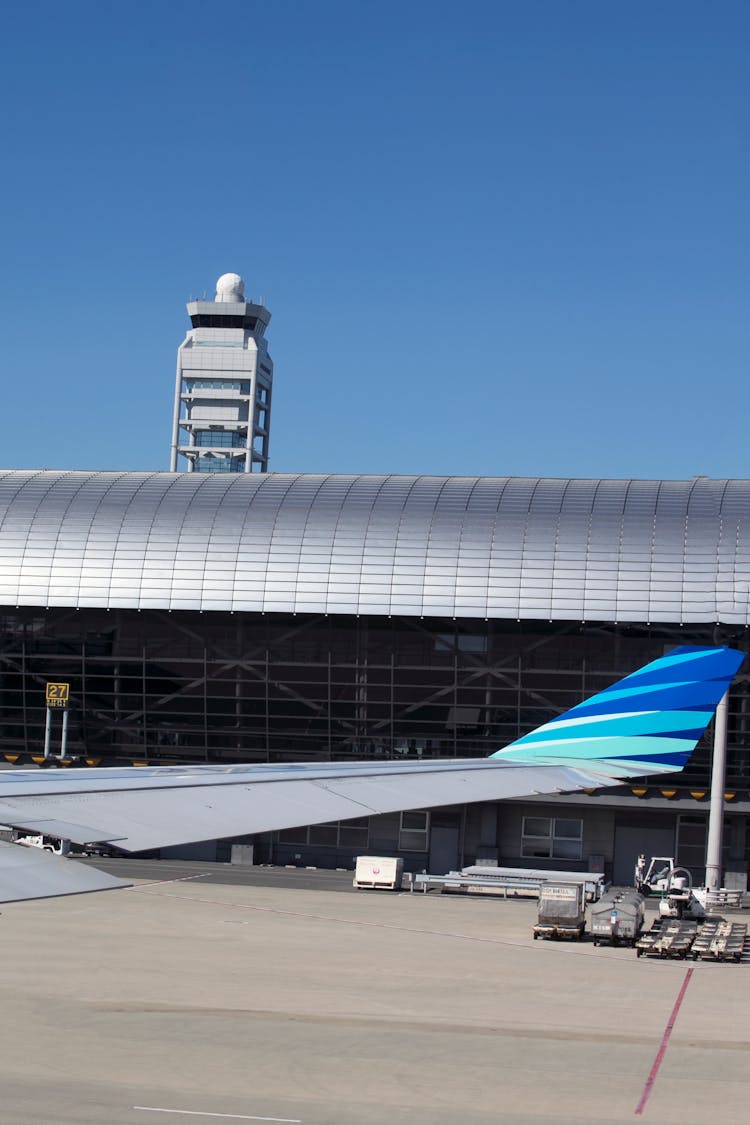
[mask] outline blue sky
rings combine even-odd
[[[273,313],[269,342],[276,368],[270,457],[273,471],[644,477],[750,476],[747,451],[750,149],[748,131],[750,9],[746,3],[642,2],[379,0],[280,0],[217,5],[204,3],[45,3],[5,15],[0,71],[3,101],[2,248],[4,468],[166,469],[168,461],[176,349],[189,325],[184,306],[190,295],[210,293],[219,274],[236,270]]]

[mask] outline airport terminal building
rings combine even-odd
[[[44,741],[47,682],[70,683],[67,753],[92,764],[323,760],[485,756],[679,643],[725,643],[747,650],[750,613],[750,481],[697,479],[685,481],[186,473],[8,471],[0,474],[0,753],[12,764],[39,759]],[[700,878],[704,864],[711,742],[703,742],[683,775],[570,797],[546,798],[456,806],[290,830],[255,841],[260,859],[348,867],[356,854],[399,854],[412,870],[443,871],[478,858],[534,866],[603,866],[616,881],[630,882],[634,854],[674,854]],[[741,885],[750,849],[750,720],[748,674],[741,671],[731,692],[724,848],[726,872]]]

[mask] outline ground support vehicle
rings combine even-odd
[[[550,883],[542,886],[539,893],[538,920],[533,930],[534,941],[539,937],[575,940],[580,940],[584,932],[586,909],[585,888],[580,884]]]
[[[638,958],[643,955],[662,958],[685,959],[688,955],[697,936],[697,922],[680,919],[665,919],[656,922],[650,930],[642,935],[636,942],[636,950]]]
[[[14,832],[11,835],[12,842],[23,846],[39,848],[57,855],[70,855],[70,841],[46,835],[40,834],[30,834]]]
[[[645,895],[669,892],[674,887],[677,871],[673,857],[665,856],[653,856],[647,863],[645,854],[640,854],[635,867],[634,880],[636,889]],[[686,875],[683,869],[679,869],[680,873]]]
[[[652,857],[647,868],[645,856],[640,854],[635,869],[635,888],[644,895],[659,894],[659,915],[665,918],[703,918],[706,912],[705,905],[692,885],[692,875],[687,869],[675,866],[673,857]]]
[[[743,955],[747,930],[746,924],[728,922],[724,920],[713,920],[705,923],[702,927],[691,948],[691,955],[693,959],[721,961],[732,960],[739,963]]]
[[[595,946],[603,942],[616,945],[627,944],[634,947],[642,929],[644,920],[645,902],[644,896],[633,887],[610,887],[598,902],[591,905],[591,932]]]
[[[645,855],[639,855],[635,870],[635,888],[645,895],[659,895],[659,913],[661,917],[702,919],[716,910],[742,909],[742,890],[722,888],[715,890],[703,886],[693,887],[692,876],[687,869],[675,866],[674,857],[652,857],[647,865]]]

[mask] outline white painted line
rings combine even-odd
[[[132,890],[142,890],[146,887],[156,886],[185,881],[191,881],[203,878],[207,878],[210,873],[199,874],[156,881],[150,881],[146,883],[131,887]]]
[[[302,1125],[301,1119],[284,1119],[273,1117],[249,1115],[220,1113],[156,1107],[136,1106],[131,1107],[136,1111],[155,1112],[159,1113],[239,1120],[247,1120],[280,1123],[284,1125]]]

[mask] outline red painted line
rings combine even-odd
[[[663,1034],[660,1045],[634,1115],[642,1115],[653,1088],[656,1078],[665,1055],[672,1032],[694,970],[694,968],[688,968],[686,975]]]

